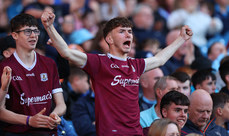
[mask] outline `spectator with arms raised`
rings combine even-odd
[[[191,37],[192,33],[191,29],[187,26],[182,27],[180,36],[169,46],[153,57],[145,59],[137,59],[129,58],[127,55],[131,49],[133,39],[132,26],[131,22],[127,18],[119,17],[109,20],[103,29],[104,33],[104,37],[110,48],[109,53],[107,54],[87,54],[74,50],[69,49],[64,41],[54,28],[53,23],[55,16],[52,12],[47,11],[43,13],[41,18],[44,26],[50,37],[53,42],[53,45],[63,57],[71,61],[75,64],[81,67],[90,75],[95,93],[95,104],[96,126],[96,131],[97,135],[143,135],[142,129],[139,122],[139,113],[138,97],[139,81],[140,75],[144,72],[151,70],[164,64],[181,45],[182,44]]]

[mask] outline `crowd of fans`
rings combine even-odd
[[[179,34],[179,30],[183,25],[187,25],[193,30],[193,37],[189,40],[185,42],[163,66],[147,72],[142,75],[140,79],[139,99],[140,115],[140,123],[146,135],[155,136],[158,130],[163,136],[167,132],[178,135],[187,135],[193,133],[209,136],[220,134],[224,136],[228,135],[229,129],[229,119],[228,108],[229,98],[224,95],[229,95],[229,60],[228,56],[229,38],[229,2],[226,0],[0,0],[0,40],[1,59],[8,58],[15,50],[15,42],[10,35],[10,20],[20,13],[26,13],[32,15],[37,19],[40,32],[39,39],[37,43],[36,50],[40,54],[51,58],[56,62],[63,89],[64,99],[67,109],[58,128],[58,135],[81,136],[91,136],[96,135],[95,123],[95,107],[93,87],[90,84],[90,78],[86,73],[76,66],[61,57],[54,47],[50,46],[53,42],[49,41],[49,37],[41,21],[41,16],[44,11],[51,11],[55,13],[56,17],[54,23],[56,29],[67,43],[69,48],[78,50],[87,53],[100,54],[109,52],[109,47],[104,38],[102,30],[105,23],[112,18],[119,16],[128,18],[133,24],[133,29],[134,40],[131,50],[128,55],[134,58],[146,58],[154,56],[161,50],[172,43]],[[161,129],[166,127],[168,131]],[[169,129],[175,131],[177,132],[170,132]]]

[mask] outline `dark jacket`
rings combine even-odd
[[[154,105],[152,104],[156,104],[156,100],[155,103],[147,103],[144,99],[142,95],[139,99],[139,105],[140,111],[143,111],[152,107]]]
[[[64,100],[67,107],[66,114],[65,112],[64,118],[67,120],[71,120],[71,109],[74,107],[72,107],[75,101],[76,102],[81,96],[82,98],[82,94],[78,94],[76,93],[69,87],[67,79],[66,81],[65,79],[61,85],[63,90],[63,92]]]
[[[76,131],[79,136],[96,136],[95,119],[95,102],[93,94],[92,95],[91,93],[86,96],[78,99],[79,100],[75,102],[72,109],[72,120],[74,127]]]
[[[228,91],[227,86],[224,87],[219,91],[225,93],[229,95],[229,89]]]
[[[184,136],[190,133],[195,133],[205,136],[228,136],[228,135],[227,131],[223,128],[215,124],[215,120],[213,117],[213,119],[209,121],[210,122],[206,125],[206,129],[205,127],[204,131],[201,130],[196,126],[189,120],[187,121],[185,125],[181,130],[181,136]]]

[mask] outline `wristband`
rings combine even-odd
[[[30,116],[27,116],[26,123],[27,126],[29,126],[29,122]]]

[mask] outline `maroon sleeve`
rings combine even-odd
[[[100,68],[100,63],[101,65],[100,60],[100,59],[98,55],[96,54],[87,54],[87,60],[86,64],[83,68],[83,70],[89,74],[91,76],[89,77],[94,77],[95,74],[98,73],[98,72]]]

